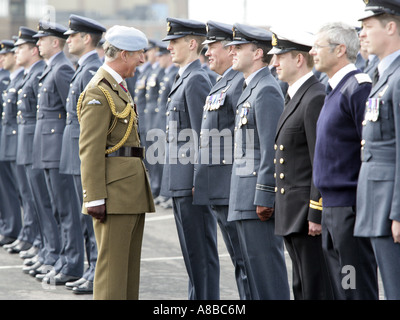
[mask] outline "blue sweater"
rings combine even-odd
[[[360,154],[362,131],[362,122],[364,118],[365,107],[371,88],[371,83],[356,77],[356,74],[361,73],[358,69],[349,73],[341,80],[337,86],[326,98],[317,123],[317,135],[314,158],[313,171],[314,184],[319,190],[321,194],[324,207],[354,206],[356,203],[356,193],[359,170],[361,165]]]

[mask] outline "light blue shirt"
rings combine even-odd
[[[379,62],[378,67],[379,75],[382,75],[386,70],[392,63],[400,54],[400,50],[398,50],[389,55],[384,58]]]

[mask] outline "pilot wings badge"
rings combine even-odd
[[[101,105],[101,102],[95,99],[94,99],[90,101],[89,100],[88,105]]]

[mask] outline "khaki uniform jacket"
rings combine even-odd
[[[133,120],[132,129],[122,147],[140,147],[140,142],[137,129],[137,113],[132,112],[134,104],[129,93],[125,92],[109,73],[100,68],[80,97],[81,104],[78,103],[78,114],[81,128],[79,145],[80,149],[82,187],[83,191],[83,213],[88,213],[84,203],[105,198],[107,214],[137,214],[155,211],[152,195],[146,169],[142,160],[137,157],[106,157],[106,150],[119,144],[126,134],[132,119]],[[115,108],[114,113],[109,102],[101,88],[105,89],[109,94]],[[123,113],[129,103],[130,107],[127,117],[117,117],[113,114]]]

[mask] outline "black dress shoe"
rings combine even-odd
[[[24,259],[23,264],[25,266],[31,266],[37,262],[39,261],[39,257],[37,255],[31,258]]]
[[[32,246],[27,250],[21,250],[19,253],[20,258],[25,259],[32,258],[37,255],[38,251],[39,251],[38,247],[34,246]]]
[[[18,239],[14,241],[13,242],[8,244],[4,244],[3,247],[4,249],[8,250],[8,249],[18,245],[18,244],[22,241]]]
[[[35,270],[41,266],[42,264],[42,263],[38,261],[29,266],[24,266],[22,269],[24,273],[29,274],[33,270]]]
[[[35,277],[35,279],[41,282],[45,277],[54,277],[56,273],[55,272],[53,266],[47,265],[42,265],[41,267],[37,269],[35,273],[34,272],[30,273],[31,275]]]
[[[4,246],[5,245],[10,244],[16,240],[17,239],[1,235],[0,236],[0,246]]]
[[[72,282],[66,282],[65,285],[67,289],[71,290],[75,287],[77,287],[81,285],[87,281],[86,279],[82,278],[81,278],[77,280]]]
[[[20,241],[18,244],[7,249],[8,253],[9,253],[13,254],[18,253],[22,251],[28,250],[32,245],[31,244],[24,241]]]
[[[88,280],[79,286],[73,288],[72,291],[75,294],[92,294],[93,292],[93,282]]]
[[[45,276],[42,281],[43,282],[47,284],[64,285],[68,282],[76,281],[77,280],[81,278],[79,277],[78,277],[62,274],[64,273],[57,273],[52,279],[52,275],[50,274]]]

